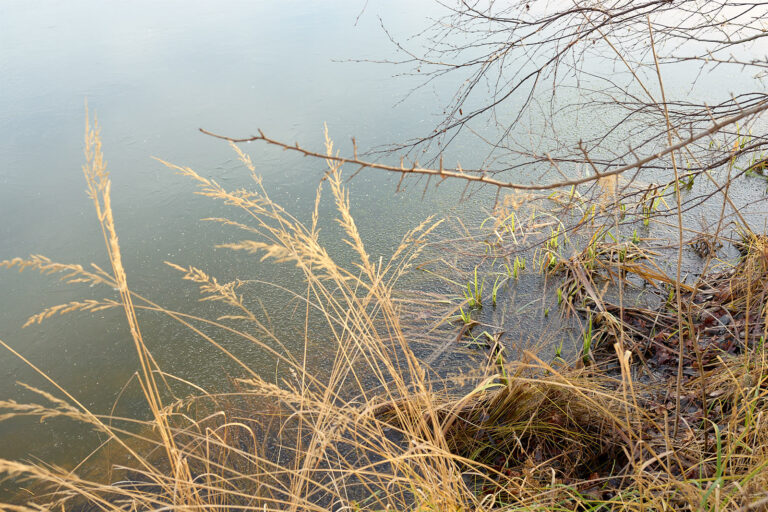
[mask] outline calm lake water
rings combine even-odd
[[[248,176],[226,144],[197,132],[199,127],[234,136],[250,135],[260,128],[273,137],[321,149],[323,122],[342,149],[349,149],[352,135],[367,149],[425,134],[436,124],[457,83],[439,80],[398,102],[421,81],[420,77],[392,76],[404,69],[352,60],[397,58],[396,50],[380,26],[379,15],[392,35],[403,39],[422,30],[441,8],[431,2],[355,0],[248,2],[33,2],[4,0],[0,10],[0,260],[39,252],[56,261],[108,266],[99,228],[81,174],[85,99],[102,126],[104,149],[113,181],[113,205],[130,287],[169,307],[211,314],[215,306],[197,303],[197,291],[162,263],[167,260],[212,270],[222,281],[236,276],[297,284],[293,273],[212,247],[238,236],[198,219],[222,215],[222,206],[194,195],[194,186],[150,157],[188,166],[232,189],[247,184]],[[24,319],[46,307],[76,299],[105,297],[105,291],[64,285],[49,276],[2,271],[0,275],[0,337],[95,411],[107,413],[136,367],[134,352],[120,310],[93,315],[72,314],[21,330]],[[389,253],[405,231],[431,213],[451,214],[462,186],[447,185],[422,197],[420,186],[396,195],[396,178],[364,172],[350,183],[353,210],[372,254]],[[161,318],[146,316],[141,318],[150,347],[164,370],[213,389],[221,383],[229,368],[211,347]],[[273,198],[299,217],[307,220],[323,170],[322,162],[299,158],[262,145],[245,145]],[[16,419],[0,424],[0,458],[44,457],[48,462],[70,463],[93,447],[76,425]],[[33,399],[16,381],[51,389],[23,362],[6,352],[0,354],[0,398]],[[465,166],[477,165],[485,155],[469,138],[456,140],[445,161],[460,159]],[[273,371],[273,362],[250,347],[234,345],[232,349],[256,368]],[[324,227],[331,250],[341,252],[329,206],[324,206]],[[286,337],[301,332],[303,319],[287,315],[275,328]],[[265,290],[261,298],[274,311],[285,311],[288,301]],[[117,414],[137,414],[141,401],[121,400]],[[714,77],[709,89],[719,91],[728,86],[726,77]]]
[[[380,26],[379,14],[393,34],[405,37],[422,29],[437,5],[411,1],[363,2],[358,0],[255,2],[133,2],[124,4],[5,1],[0,8],[0,260],[39,252],[56,261],[108,266],[99,229],[81,173],[85,99],[102,126],[104,149],[113,182],[113,205],[130,286],[164,305],[211,314],[214,307],[197,303],[197,291],[162,263],[167,261],[209,269],[221,279],[235,276],[272,280],[291,285],[295,275],[212,247],[239,236],[198,219],[222,214],[222,206],[194,195],[193,184],[153,160],[153,156],[191,167],[232,189],[248,183],[248,174],[225,143],[197,133],[199,127],[234,135],[248,135],[261,128],[274,137],[321,149],[323,122],[342,148],[349,148],[352,135],[366,148],[404,140],[430,129],[452,89],[430,86],[395,106],[420,80],[392,76],[398,70],[385,65],[346,62],[351,59],[377,59],[393,57],[393,46]],[[0,276],[0,337],[95,411],[107,412],[137,366],[121,312],[69,315],[21,330],[24,319],[48,306],[86,297],[106,297],[109,291],[70,286],[32,272],[1,271]],[[449,212],[450,185],[440,194],[395,194],[396,181],[388,176],[364,173],[351,182],[353,208],[372,254],[390,252],[404,232],[431,212]],[[164,369],[208,387],[221,383],[227,365],[211,348],[159,317],[142,317],[145,334]],[[324,164],[258,145],[245,145],[273,198],[300,218],[308,219]],[[0,424],[0,458],[41,457],[53,462],[69,464],[92,448],[75,425],[60,422],[44,425],[17,419]],[[51,389],[34,371],[8,352],[0,353],[0,398],[33,399],[16,381]],[[273,371],[272,362],[246,345],[234,349],[257,368]],[[301,330],[301,321],[283,318],[277,328],[287,336]],[[142,403],[124,398],[117,411],[121,414],[135,414]],[[272,294],[260,297],[276,311],[286,299]],[[473,157],[460,141],[453,149],[467,162]],[[324,230],[333,233],[332,213],[326,205]],[[329,236],[332,251],[341,244]]]

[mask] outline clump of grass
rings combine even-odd
[[[471,313],[468,309],[468,311],[464,311],[463,307],[459,306],[459,318],[465,326],[470,325],[474,323],[471,317]]]
[[[584,307],[586,299],[597,306],[598,311],[602,302],[602,291],[606,283],[613,285],[626,284],[627,275],[632,274],[654,280],[671,281],[653,261],[657,253],[649,249],[641,247],[631,239],[624,241],[616,240],[607,230],[598,230],[589,239],[582,250],[567,258],[560,258],[548,269],[548,274],[563,276],[556,290],[559,305],[564,304],[567,312],[575,312],[575,307]]]
[[[504,264],[509,278],[519,279],[518,278],[521,270],[525,270],[526,266],[526,262],[525,258],[521,258],[520,256],[516,255],[511,268],[508,264]]]
[[[482,308],[482,297],[485,284],[484,278],[479,281],[478,276],[477,267],[475,267],[473,275],[474,279],[468,282],[464,293],[464,297],[469,307],[478,309]],[[494,293],[496,289],[494,286]]]
[[[606,469],[605,465],[625,465],[622,436],[633,436],[634,427],[622,419],[622,405],[599,379],[589,377],[583,370],[559,373],[533,356],[530,361],[507,364],[502,361],[490,366],[495,371],[485,378],[472,390],[460,398],[446,397],[414,397],[380,406],[376,414],[397,426],[404,412],[413,408],[412,403],[422,400],[429,402],[429,408],[436,408],[436,416],[446,436],[449,449],[458,457],[457,461],[470,475],[477,471],[477,464],[481,462],[484,472],[473,477],[477,492],[485,494],[488,508],[530,504],[550,493],[551,503],[573,503],[575,483]]]

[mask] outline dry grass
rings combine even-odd
[[[691,315],[731,316],[737,349],[691,347],[685,367],[695,369],[677,397],[666,373],[649,370],[649,349],[640,340],[665,343],[674,358],[677,317],[663,306],[654,311],[611,304],[601,294],[602,281],[622,281],[632,274],[659,287],[676,285],[652,263],[654,254],[633,243],[606,243],[595,236],[575,257],[562,258],[551,238],[541,253],[548,273],[565,272],[565,301],[576,314],[589,304],[601,345],[592,345],[591,364],[550,364],[530,354],[516,361],[506,361],[502,350],[491,349],[484,369],[462,379],[439,380],[415,354],[401,321],[401,308],[392,297],[398,278],[411,268],[438,222],[429,219],[407,233],[390,258],[371,258],[355,223],[333,144],[326,135],[327,183],[354,265],[344,268],[325,250],[318,230],[320,187],[310,222],[305,224],[271,200],[247,155],[232,145],[253,178],[254,191],[230,191],[186,167],[165,164],[198,184],[198,193],[230,205],[248,220],[213,219],[241,230],[246,238],[223,247],[297,267],[307,286],[300,298],[308,326],[310,315],[322,318],[335,351],[328,373],[319,374],[306,367],[312,332],[307,332],[304,353],[291,353],[241,295],[243,281],[221,282],[201,268],[168,263],[200,288],[202,300],[222,302],[232,313],[212,320],[168,310],[129,289],[110,203],[110,187],[97,127],[87,127],[84,174],[102,230],[112,270],[59,264],[39,256],[0,262],[0,266],[57,275],[64,281],[117,289],[120,298],[72,302],[50,308],[28,319],[31,325],[56,315],[123,307],[140,364],[139,381],[152,419],[144,420],[95,415],[51,380],[61,397],[37,389],[39,405],[0,401],[0,420],[16,416],[67,417],[87,424],[107,439],[94,457],[110,449],[111,474],[90,476],[87,461],[75,471],[8,460],[0,460],[0,472],[38,491],[3,507],[8,510],[433,510],[753,510],[765,507],[768,484],[767,371],[765,349],[766,240],[749,234],[741,263],[732,272],[709,276],[709,288],[692,290],[677,284]],[[168,378],[153,360],[141,332],[136,310],[146,310],[170,316],[219,349],[243,369],[233,390],[181,400],[169,399]],[[286,370],[278,382],[267,381],[199,327],[214,326],[254,344],[275,357]],[[528,229],[509,224],[513,206],[493,228],[524,240]],[[679,425],[672,425],[670,406],[678,398],[685,406]],[[718,326],[699,316],[694,323],[714,332]]]

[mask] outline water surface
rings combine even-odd
[[[99,229],[81,174],[85,99],[102,126],[104,149],[113,181],[113,205],[130,287],[169,307],[215,315],[215,306],[197,303],[197,292],[162,262],[201,266],[223,280],[236,277],[276,281],[289,287],[300,284],[294,272],[212,248],[215,244],[234,240],[234,233],[197,219],[222,215],[224,208],[194,194],[194,185],[150,157],[190,166],[230,188],[248,185],[248,174],[224,142],[199,134],[198,127],[233,136],[253,134],[261,127],[272,137],[321,150],[325,122],[341,148],[349,150],[354,135],[362,148],[371,148],[425,134],[437,123],[457,84],[453,80],[436,81],[399,103],[422,79],[395,75],[402,68],[351,61],[401,58],[380,25],[379,15],[392,35],[404,39],[426,27],[429,17],[443,12],[437,4],[410,1],[294,0],[277,2],[134,2],[120,4],[90,1],[72,3],[4,1],[0,10],[0,260],[40,252],[57,261],[108,266]],[[73,314],[22,330],[24,319],[46,307],[85,297],[104,298],[105,291],[64,285],[47,276],[0,272],[0,337],[95,411],[107,413],[136,368],[134,352],[120,310],[93,315]],[[412,183],[409,191],[397,194],[395,177],[363,172],[350,183],[353,211],[372,254],[388,254],[404,232],[430,214],[454,213],[461,185],[447,184],[422,196],[420,183]],[[214,349],[162,318],[142,316],[145,337],[164,369],[213,390],[231,369]],[[301,219],[308,219],[324,164],[251,143],[242,147],[251,155],[272,197]],[[18,419],[0,425],[0,458],[39,458],[69,465],[93,447],[77,426],[59,422],[45,425]],[[8,353],[0,353],[0,398],[31,399],[15,382],[51,388],[25,364]],[[459,159],[466,166],[478,165],[488,153],[471,135],[457,139],[446,155],[447,163]],[[257,370],[273,374],[273,361],[251,347],[233,342],[232,349]],[[343,255],[329,204],[325,204],[321,223],[331,252]],[[265,287],[253,290],[273,311],[290,311],[290,301]],[[303,331],[303,317],[286,314],[275,328],[288,339]],[[670,95],[686,96],[687,70],[669,78]],[[602,119],[588,116],[581,120],[563,119],[576,136]],[[731,82],[717,75],[698,94],[721,93]],[[143,405],[125,398],[116,412],[135,415]],[[459,206],[470,210],[488,201],[479,197]],[[526,134],[537,121],[533,119],[519,129]],[[762,189],[743,192],[761,200]]]
[[[100,232],[81,174],[85,99],[101,125],[105,152],[113,183],[113,205],[130,286],[164,305],[211,314],[211,306],[196,304],[197,292],[163,264],[164,260],[206,268],[222,280],[236,276],[280,281],[290,286],[296,275],[212,248],[217,243],[235,240],[233,233],[197,219],[223,214],[224,208],[193,194],[193,185],[150,157],[190,166],[230,188],[247,185],[249,176],[227,144],[196,132],[199,127],[234,135],[246,135],[261,127],[272,136],[321,149],[324,122],[344,149],[353,135],[367,148],[413,136],[430,124],[441,100],[434,90],[418,94],[406,106],[394,106],[417,82],[393,77],[392,67],[344,62],[391,55],[394,49],[379,25],[380,14],[393,32],[406,35],[418,30],[434,5],[406,2],[331,1],[325,2],[135,2],[118,5],[99,2],[2,2],[0,15],[0,260],[39,252],[57,261],[108,266]],[[85,297],[102,298],[110,291],[67,286],[49,277],[4,271],[0,276],[0,337],[97,412],[107,412],[137,366],[120,311],[91,315],[73,314],[22,330],[23,320],[45,307]],[[418,202],[405,194],[395,195],[396,183],[390,177],[364,174],[351,183],[353,207],[372,253],[390,251],[403,232],[434,210],[446,210],[445,201],[433,193]],[[264,146],[248,145],[247,149],[273,198],[299,217],[307,220],[323,170],[322,162],[298,158]],[[212,349],[164,319],[142,317],[146,337],[165,370],[214,388],[222,379],[222,361]],[[70,463],[93,445],[79,442],[81,432],[70,424],[39,425],[15,419],[0,425],[0,458],[43,456],[49,461]],[[0,354],[0,397],[31,398],[16,385],[17,380],[50,389],[40,377],[10,353]],[[249,346],[235,347],[256,368],[272,371],[272,362]],[[277,310],[286,299],[260,289],[266,302]],[[300,328],[301,321],[287,318],[280,327],[285,334]],[[326,204],[323,228],[333,234],[332,212]],[[123,400],[121,413],[130,414],[142,404]],[[342,249],[330,235],[331,249]]]

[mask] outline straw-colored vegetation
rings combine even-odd
[[[324,151],[259,135],[239,139],[205,132],[228,141],[253,180],[250,189],[229,190],[187,167],[161,163],[196,184],[198,193],[233,209],[231,217],[212,219],[244,237],[219,247],[290,268],[303,278],[301,290],[274,284],[303,315],[304,332],[289,341],[279,337],[258,298],[248,296],[255,276],[222,282],[208,270],[177,262],[166,263],[218,308],[215,319],[172,310],[132,290],[123,264],[98,126],[86,123],[84,175],[112,268],[57,263],[39,254],[0,262],[0,268],[35,271],[104,291],[104,296],[49,307],[26,320],[30,327],[58,316],[122,310],[138,362],[137,380],[147,414],[131,418],[95,413],[2,339],[1,345],[39,374],[46,386],[24,390],[37,395],[35,403],[0,399],[0,421],[21,417],[64,418],[82,423],[101,444],[91,456],[64,469],[41,461],[0,460],[0,476],[21,490],[0,506],[3,510],[198,511],[365,511],[768,510],[768,304],[768,237],[756,229],[755,211],[732,192],[736,187],[747,196],[764,187],[768,139],[755,120],[768,109],[764,86],[707,105],[692,94],[668,99],[663,71],[672,66],[697,75],[685,90],[708,72],[740,69],[733,80],[764,80],[767,67],[752,45],[766,41],[766,2],[615,0],[608,2],[462,2],[426,32],[423,56],[392,39],[426,82],[458,72],[462,82],[433,132],[393,148],[407,155],[395,166],[358,153],[356,141],[347,157],[336,151],[326,132]],[[484,218],[427,219],[406,233],[391,255],[370,254],[355,222],[341,166],[423,179],[428,187],[450,180],[466,184],[465,192],[496,191],[493,207]],[[139,321],[150,314],[163,316],[219,351],[238,372],[211,393],[164,371],[149,349],[156,342]],[[300,220],[271,199],[250,159],[236,144],[249,140],[325,162],[311,218]],[[463,129],[489,144],[487,161],[476,169],[444,166],[443,152]],[[323,201],[330,201],[348,254],[338,260],[320,230]],[[275,373],[268,378],[230,349],[233,338],[253,345],[275,361]],[[401,290],[399,279],[418,268],[440,284],[429,290]],[[542,325],[541,336],[524,351],[510,328],[511,322]],[[466,366],[448,372],[437,364],[444,355],[462,352]],[[503,136],[488,138],[472,124],[486,116]],[[436,149],[430,166],[405,158]],[[690,220],[706,205],[708,216],[698,230]],[[317,346],[334,355],[318,363]],[[516,296],[526,285],[539,295]]]
[[[578,510],[758,510],[768,502],[767,364],[765,351],[768,245],[764,237],[744,232],[741,260],[730,270],[709,274],[696,286],[677,284],[653,263],[654,254],[636,237],[614,241],[600,228],[573,257],[562,256],[567,237],[560,222],[544,222],[537,215],[515,222],[517,207],[497,209],[490,228],[500,239],[530,239],[533,227],[544,233],[533,259],[549,279],[558,279],[561,309],[583,318],[583,351],[568,365],[559,356],[551,364],[530,353],[511,361],[493,334],[486,334],[487,364],[462,378],[438,376],[415,353],[402,320],[402,308],[392,296],[399,276],[410,270],[439,222],[428,219],[408,233],[389,259],[369,255],[352,215],[339,161],[327,158],[327,183],[345,239],[356,258],[352,268],[340,267],[324,248],[318,230],[320,187],[310,223],[304,224],[271,200],[247,155],[232,145],[253,178],[254,190],[229,191],[185,166],[165,165],[196,182],[200,194],[224,202],[244,214],[247,221],[214,220],[240,229],[247,238],[224,247],[296,267],[304,276],[306,292],[298,295],[307,316],[324,318],[328,343],[335,343],[335,357],[326,372],[308,369],[306,350],[317,332],[306,332],[305,353],[290,353],[240,295],[241,281],[222,283],[201,268],[168,263],[200,288],[202,300],[223,302],[232,312],[214,320],[171,311],[131,291],[121,261],[120,246],[110,203],[110,186],[97,126],[86,126],[84,174],[103,234],[112,269],[55,263],[41,255],[1,262],[2,267],[32,270],[119,292],[119,296],[54,306],[30,318],[26,324],[39,323],[55,315],[123,308],[140,365],[139,381],[151,417],[147,420],[96,415],[50,379],[55,393],[33,388],[41,400],[34,404],[2,400],[0,420],[17,416],[66,417],[86,424],[106,439],[93,458],[110,456],[110,474],[92,475],[86,461],[73,471],[37,463],[0,460],[0,471],[34,493],[18,496],[6,510]],[[148,349],[136,314],[144,309],[171,317],[239,363],[243,373],[230,390],[178,400]],[[462,316],[494,307],[487,300],[525,271],[524,259],[516,255],[504,265],[503,283],[474,266],[463,292]],[[254,343],[277,358],[284,371],[275,383],[265,380],[202,328],[210,325]],[[627,282],[632,276],[671,293],[654,308],[631,307],[604,299],[605,283]],[[677,288],[685,305],[686,348],[681,353],[673,297]],[[688,377],[675,383],[678,353]],[[458,337],[472,333],[468,317]],[[326,135],[326,154],[337,155]]]

